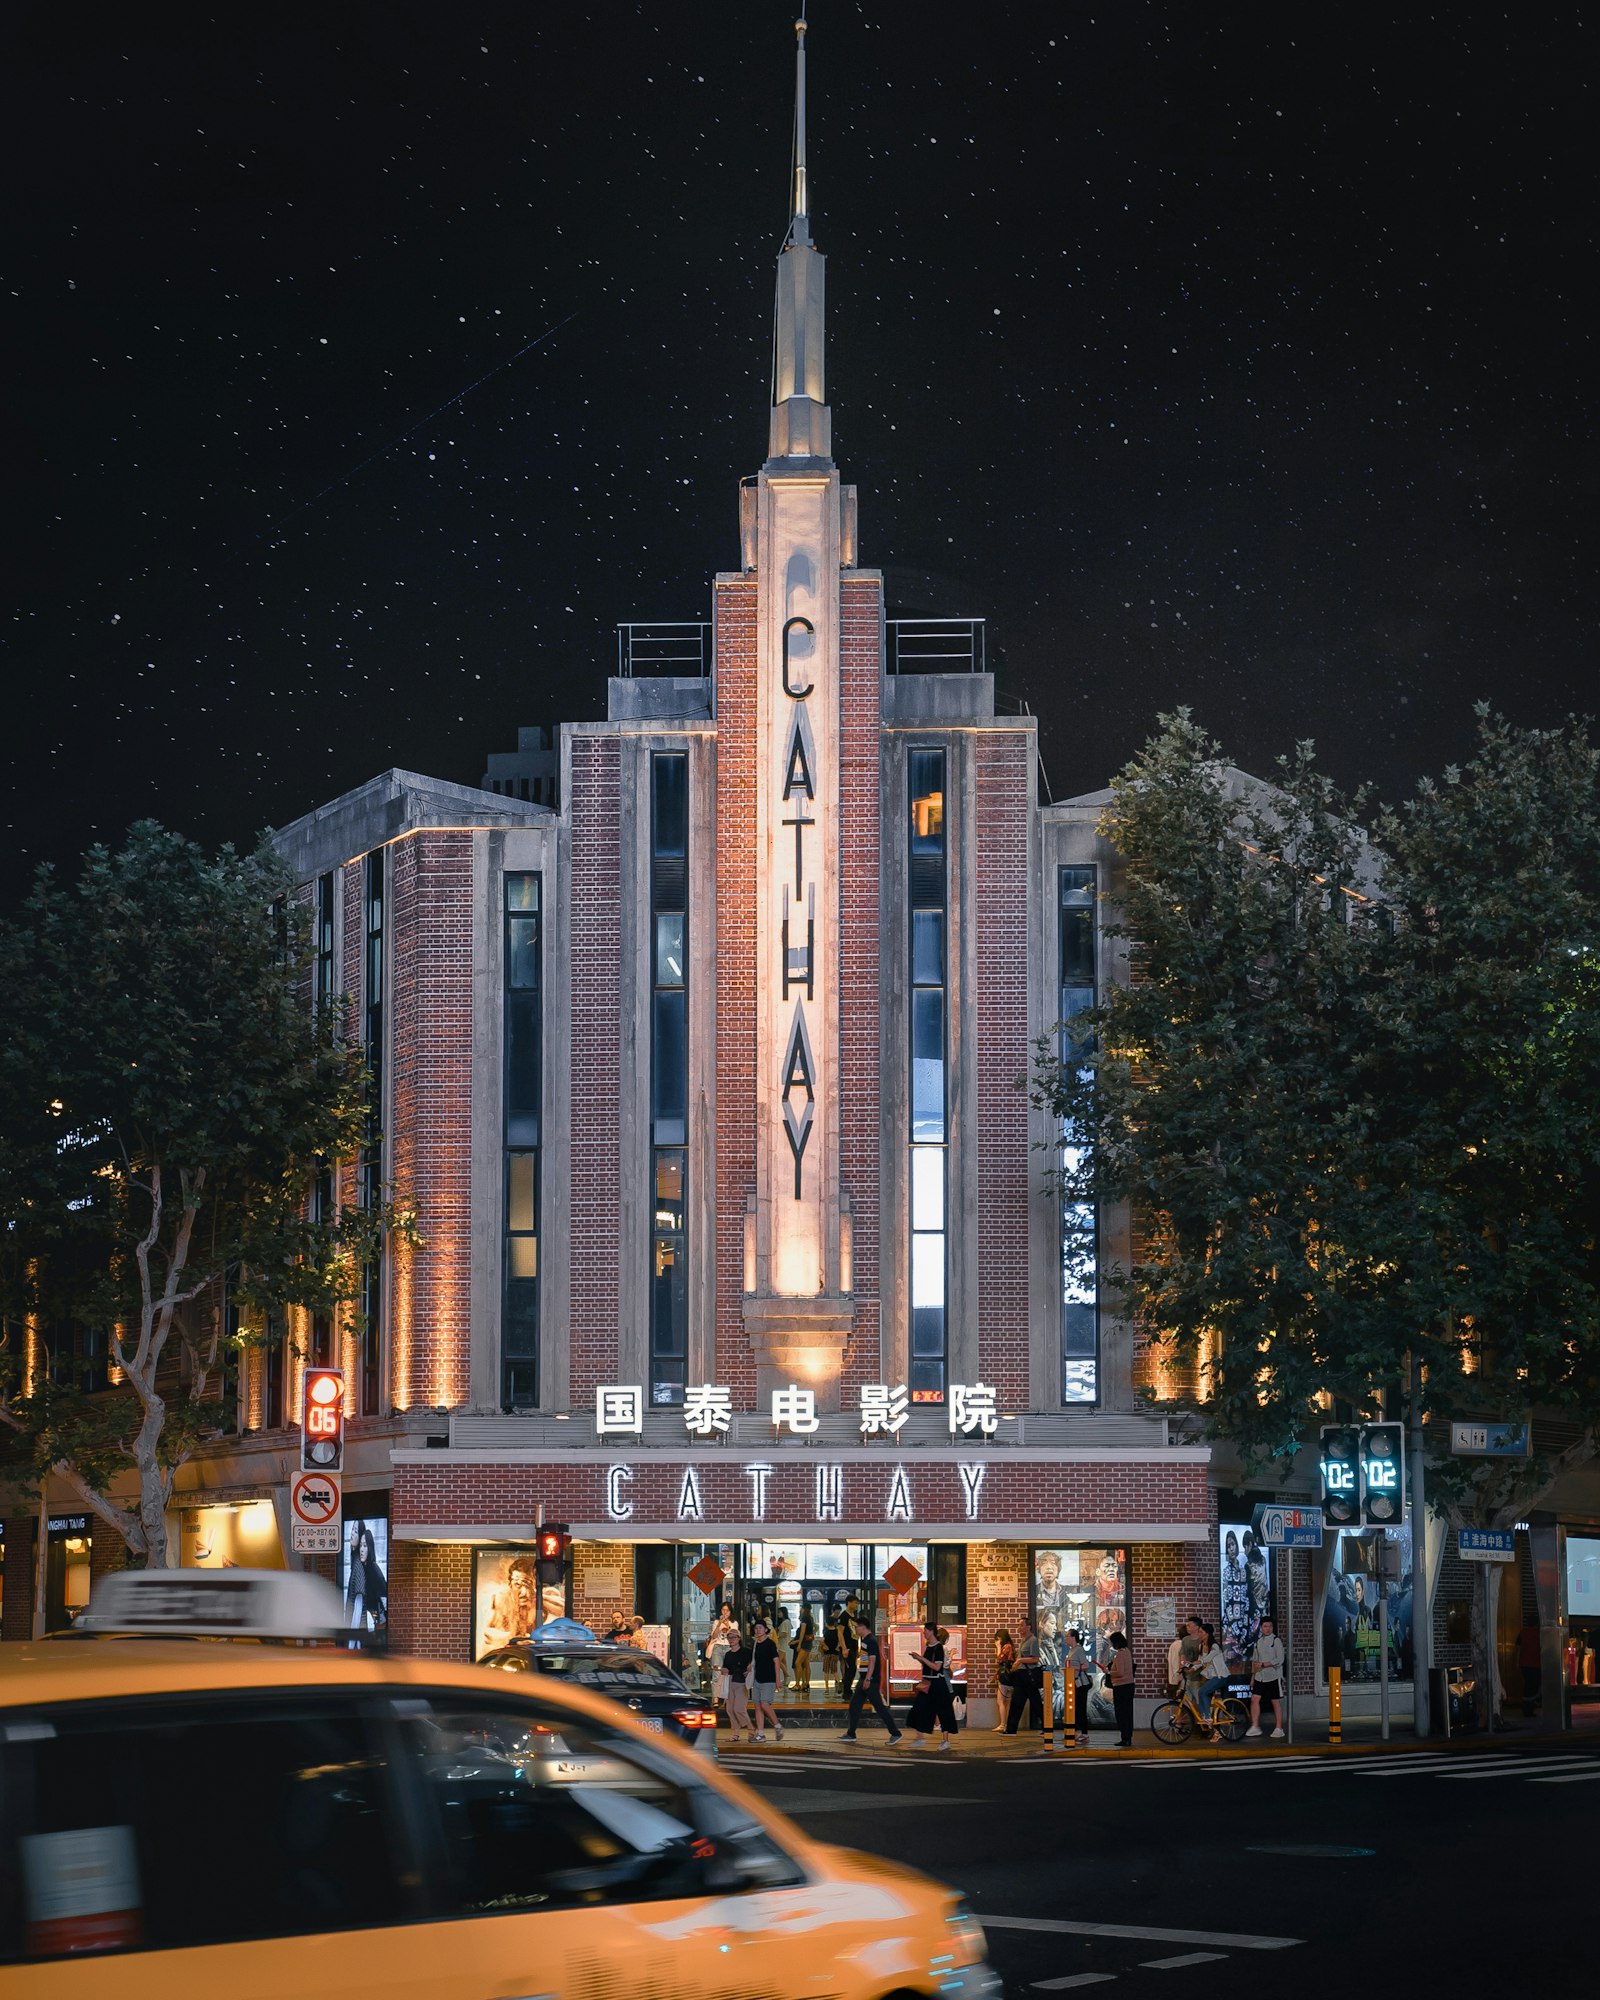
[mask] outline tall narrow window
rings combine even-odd
[[[382,1128],[385,1063],[385,852],[380,848],[367,855],[364,872],[364,1054],[370,1077],[366,1140],[360,1168],[360,1197],[369,1208],[380,1202],[383,1181]],[[362,1317],[357,1354],[356,1413],[379,1414],[384,1254],[380,1247],[364,1266],[361,1299]]]
[[[313,1312],[310,1318],[310,1333],[307,1360],[314,1367],[333,1366],[337,1358],[334,1343],[334,1322],[331,1313]],[[335,1218],[333,1175],[325,1166],[313,1179],[310,1205],[312,1222],[324,1226],[330,1225]]]
[[[335,987],[334,877],[332,873],[325,873],[317,878],[315,908],[315,999],[319,1021],[325,1022],[333,1002]]]
[[[1097,1218],[1093,1205],[1066,1202],[1062,1214],[1062,1401],[1070,1405],[1092,1404],[1098,1399]],[[1096,883],[1094,867],[1060,867],[1058,879],[1059,967],[1059,1012],[1062,1060],[1072,1058],[1072,1022],[1096,1002]],[[1073,1126],[1066,1124],[1061,1134],[1063,1170],[1072,1171],[1082,1162],[1082,1149]]]
[[[686,1220],[688,1060],[687,1039],[687,757],[682,752],[653,755],[651,807],[651,1193],[650,1376],[652,1405],[673,1405],[683,1402],[688,1368],[688,1304]]]
[[[531,872],[505,876],[504,1001],[505,1133],[505,1243],[501,1357],[501,1402],[508,1409],[534,1407],[539,1396],[539,1226],[542,1065],[542,940],[541,877]]]
[[[945,1396],[948,1358],[946,1205],[947,880],[945,751],[914,748],[909,754],[909,816],[908,839],[910,999],[910,1324],[909,1383],[913,1402],[941,1402]]]

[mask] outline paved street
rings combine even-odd
[[[1185,1969],[1286,1996],[1342,1966],[1366,1990],[1481,1991],[1485,1981],[1553,1975],[1584,1963],[1593,1832],[1600,1801],[1600,1746],[1322,1752],[1132,1753],[1076,1759],[1023,1753],[995,1756],[980,1737],[972,1755],[881,1748],[861,1746],[760,1746],[724,1752],[723,1762],[817,1837],[907,1862],[961,1887],[982,1919],[1009,1996],[1122,1986],[1132,1999]]]

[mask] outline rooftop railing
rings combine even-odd
[[[640,621],[617,624],[619,678],[650,677],[690,678],[709,674],[710,630],[709,623]]]
[[[891,674],[943,674],[986,671],[986,621],[982,619],[920,619],[903,618],[886,620],[886,671]]]

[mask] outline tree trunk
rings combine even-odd
[[[143,1533],[145,1567],[158,1570],[169,1567],[166,1515],[172,1476],[159,1465],[157,1453],[165,1416],[165,1402],[152,1388],[140,1387],[145,1414],[131,1446],[139,1481],[138,1515]]]

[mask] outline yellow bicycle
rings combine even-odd
[[[1192,1692],[1186,1689],[1179,1696],[1158,1706],[1151,1716],[1151,1730],[1159,1742],[1175,1745],[1186,1741],[1197,1732],[1204,1733],[1206,1720],[1201,1714]],[[1242,1741],[1249,1725],[1249,1710],[1246,1702],[1233,1695],[1218,1695],[1212,1706],[1210,1718],[1216,1738],[1231,1743]]]

